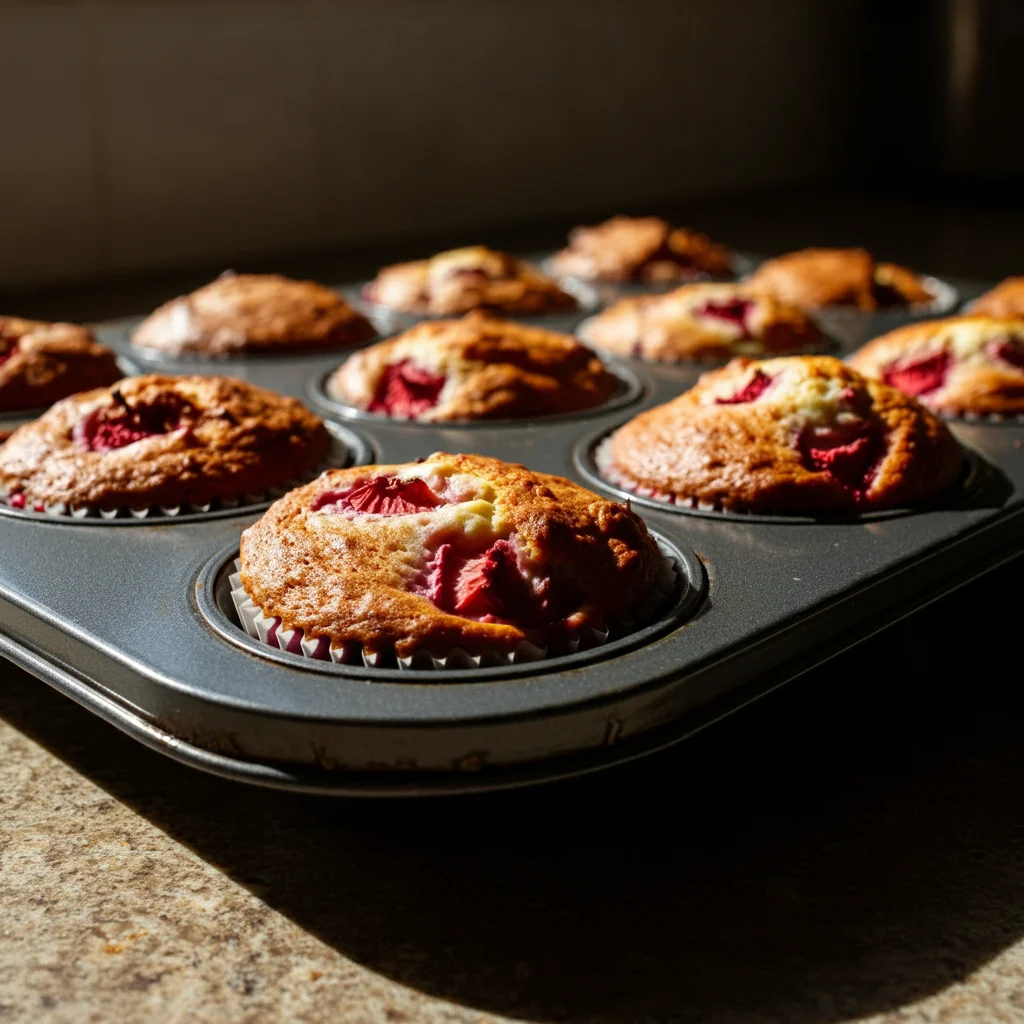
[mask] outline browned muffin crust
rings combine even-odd
[[[753,288],[776,297],[782,301],[810,310],[836,306],[845,306],[864,311],[928,303],[935,299],[918,274],[892,263],[879,263],[864,249],[807,248],[770,259],[761,264],[748,281]]]
[[[579,332],[584,340],[619,355],[656,361],[678,362],[693,360],[727,359],[736,354],[768,354],[805,351],[822,347],[825,337],[804,311],[739,283],[688,284],[663,295],[648,295],[624,298],[586,322]]]
[[[850,358],[850,365],[866,376],[882,381],[907,393],[937,413],[950,416],[988,416],[1007,417],[1024,415],[1024,320],[1004,319],[972,314],[911,324],[888,333],[870,342]]]
[[[333,290],[315,282],[294,280],[280,275],[236,274],[229,272],[189,295],[170,300],[155,311],[133,332],[132,345],[171,356],[221,357],[244,354],[281,354],[348,347],[370,339],[376,332],[368,320],[342,300]]]
[[[283,629],[302,629],[306,640],[328,638],[336,645],[358,641],[371,653],[393,646],[400,658],[422,647],[439,657],[458,646],[471,654],[513,650],[523,641],[544,645],[554,630],[578,631],[588,626],[600,629],[648,599],[662,572],[662,556],[641,519],[624,505],[605,500],[568,480],[481,456],[434,453],[422,463],[332,470],[274,503],[261,520],[242,533],[241,578],[246,591],[267,617],[281,617]],[[379,501],[349,508],[343,496],[370,492],[380,482]],[[410,508],[392,506],[406,494]],[[500,565],[480,569],[489,556]]]
[[[0,413],[41,408],[76,392],[110,384],[122,377],[113,352],[97,342],[86,328],[67,323],[50,323],[0,316]]]
[[[353,353],[329,378],[326,389],[331,396],[356,407],[396,418],[431,422],[504,418],[527,418],[579,411],[601,405],[618,388],[618,379],[606,370],[598,357],[571,336],[474,312],[459,320],[425,321],[396,337]]]
[[[830,356],[805,356],[756,361],[741,358],[702,376],[696,386],[673,401],[639,415],[615,433],[599,453],[599,465],[608,479],[636,492],[698,507],[783,514],[842,513],[913,505],[939,494],[955,480],[963,465],[958,444],[941,421],[902,392],[864,377]]]
[[[1024,276],[1007,277],[973,302],[971,306],[971,314],[984,315],[996,318],[1024,318]]]
[[[234,379],[214,377],[170,377],[156,374],[126,379],[116,386],[66,398],[37,420],[18,428],[0,449],[0,493],[23,495],[26,504],[89,506],[103,508],[202,505],[214,499],[259,494],[276,485],[300,477],[324,461],[330,440],[322,422],[297,401]]]
[[[365,298],[394,310],[429,316],[445,316],[480,309],[519,314],[540,313],[577,308],[577,300],[552,280],[537,271],[527,263],[508,254],[481,246],[474,246],[444,252],[427,259],[397,264],[383,268],[365,290]]]
[[[720,277],[732,273],[732,258],[728,249],[700,233],[688,228],[674,227],[659,217],[632,217],[619,215],[595,226],[578,226],[569,235],[569,245],[552,259],[556,273],[595,281],[612,282],[642,281],[652,283],[691,280],[700,276]]]

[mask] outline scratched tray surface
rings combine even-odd
[[[954,431],[983,461],[979,486],[929,511],[880,520],[807,524],[750,522],[685,515],[667,508],[637,507],[653,531],[678,554],[689,591],[686,622],[658,631],[644,644],[579,659],[533,663],[517,671],[407,672],[379,682],[369,670],[331,666],[330,671],[297,656],[265,657],[223,636],[223,624],[205,618],[250,514],[182,524],[141,522],[127,529],[33,521],[0,514],[0,543],[19,556],[0,562],[0,651],[150,745],[199,767],[269,785],[337,792],[427,792],[511,785],[610,763],[683,735],[714,715],[849,645],[895,617],[1015,555],[1024,537],[1024,427],[954,424]],[[631,364],[641,392],[632,405],[568,419],[495,429],[348,420],[380,462],[402,462],[439,450],[480,452],[582,480],[577,465],[586,440],[692,385],[701,368]],[[341,354],[206,362],[159,362],[167,371],[229,373],[308,400]],[[124,353],[131,320],[101,326],[100,336]]]

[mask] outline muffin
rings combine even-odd
[[[913,505],[937,495],[955,481],[963,465],[958,445],[941,421],[902,392],[866,378],[831,356],[807,356],[755,361],[738,357],[726,366],[703,375],[695,387],[669,403],[643,413],[615,432],[596,453],[599,470],[611,481],[636,493],[697,508],[786,514],[849,513]]]
[[[123,376],[110,349],[96,342],[91,333],[83,327],[67,323],[50,323],[0,316],[0,414],[41,408],[76,392],[113,383]]]
[[[842,306],[864,311],[883,310],[931,303],[935,298],[919,275],[906,268],[890,263],[878,263],[872,255],[863,249],[808,248],[771,259],[763,263],[749,279],[750,287],[807,310]]]
[[[17,429],[0,449],[0,491],[12,507],[113,510],[127,508],[206,506],[214,500],[233,500],[245,495],[261,495],[268,489],[300,478],[323,462],[329,451],[329,437],[322,422],[295,400],[227,377],[170,377],[156,374],[126,379],[117,385],[67,397],[38,419]]]
[[[850,358],[849,364],[865,376],[881,381],[914,397],[937,413],[952,416],[1024,416],[1024,320],[1002,319],[979,315],[971,315],[923,322],[903,327],[876,338]]]
[[[325,388],[330,396],[355,407],[399,419],[433,422],[503,418],[527,418],[580,411],[600,405],[617,390],[619,382],[592,352],[570,336],[473,312],[458,320],[424,321],[396,337],[354,353],[330,377]]]
[[[312,281],[299,281],[273,274],[236,274],[229,272],[196,291],[163,304],[136,328],[131,338],[133,346],[169,357],[217,358],[241,355],[276,355],[343,348],[366,341],[376,333],[369,321],[349,306],[333,290]]]
[[[1024,277],[1019,276],[1007,278],[975,300],[970,307],[970,313],[998,318],[1024,318]]]
[[[822,347],[825,339],[817,325],[800,309],[740,284],[687,284],[666,294],[624,298],[588,321],[580,332],[585,341],[620,355],[656,361],[677,362],[691,360],[726,359],[735,354],[764,354],[805,351]]]
[[[455,655],[485,662],[530,659],[604,641],[609,633],[627,631],[654,617],[672,587],[665,561],[641,519],[624,505],[608,501],[567,480],[482,456],[436,453],[420,463],[332,470],[280,499],[242,535],[236,601],[245,628],[286,649],[324,659],[381,664],[394,657],[407,664],[418,654],[427,662]]]
[[[664,283],[730,275],[732,269],[730,252],[704,235],[689,228],[675,227],[658,217],[638,217],[616,216],[596,226],[579,226],[570,233],[568,247],[559,252],[551,261],[557,273],[598,282],[622,283],[629,282]]]
[[[475,246],[443,252],[427,259],[384,267],[364,290],[365,299],[394,310],[425,316],[447,316],[477,309],[484,309],[513,314],[536,314],[577,308],[577,300],[555,282],[513,256],[481,246]]]

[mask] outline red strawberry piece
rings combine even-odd
[[[9,495],[7,501],[10,507],[18,509],[23,509],[26,505],[26,495],[20,491]]]
[[[77,422],[73,429],[73,438],[82,447],[91,451],[105,451],[119,449],[147,438],[171,433],[181,427],[184,413],[192,408],[175,396],[168,396],[162,401],[146,406],[128,406],[118,394],[119,404],[98,408]]]
[[[885,383],[907,394],[915,397],[927,394],[943,386],[952,363],[952,357],[948,352],[942,351],[933,355],[901,361],[891,364],[882,372]]]
[[[400,418],[412,419],[436,405],[446,378],[416,365],[410,359],[387,367],[378,384],[369,411]]]
[[[764,373],[759,369],[755,369],[753,376],[750,381],[730,397],[716,398],[716,404],[727,405],[749,403],[759,398],[773,382],[774,378]]]
[[[17,353],[19,346],[16,340],[8,343],[6,348],[3,339],[0,339],[0,365],[2,365]]]
[[[326,491],[313,502],[312,510],[333,512],[354,511],[358,513],[388,516],[405,515],[434,508],[445,503],[423,480],[417,479],[404,481],[395,476],[380,476],[361,481],[344,491]]]
[[[754,304],[752,301],[743,299],[734,299],[718,302],[711,300],[694,310],[695,315],[703,318],[716,319],[732,323],[740,329],[744,338],[750,337],[748,322],[748,316]]]
[[[798,439],[797,445],[806,468],[820,472],[826,472],[845,489],[860,497],[867,491],[875,475],[882,452],[881,436],[873,424],[861,421],[848,427],[805,429]]]
[[[1008,338],[992,341],[985,348],[991,358],[1000,360],[1020,369],[1024,369],[1024,346],[1013,339]]]

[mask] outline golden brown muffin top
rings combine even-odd
[[[707,236],[689,228],[674,227],[659,217],[633,217],[618,215],[596,226],[578,226],[569,235],[569,245],[552,259],[557,273],[595,281],[623,282],[636,280],[650,282],[670,282],[702,276],[724,276],[731,272],[731,255],[728,249],[714,242]]]
[[[423,646],[439,657],[457,646],[474,655],[486,650],[510,651],[524,641],[545,646],[554,633],[604,627],[646,599],[661,574],[662,558],[642,520],[625,506],[605,499],[563,478],[480,456],[436,453],[420,463],[332,470],[275,502],[261,520],[242,534],[241,577],[245,590],[267,617],[281,617],[283,629],[302,629],[306,640],[328,637],[335,644],[358,642],[371,652],[393,645],[400,658]]]
[[[395,418],[433,422],[503,418],[526,418],[578,411],[600,405],[618,388],[618,379],[605,369],[599,358],[571,336],[474,312],[459,320],[425,321],[396,337],[354,353],[334,372],[327,385],[328,394],[355,407]]]
[[[242,354],[274,354],[346,347],[365,341],[376,333],[371,324],[330,289],[316,282],[294,280],[277,274],[236,274],[228,272],[189,295],[178,297],[157,308],[134,332],[131,343],[141,348],[155,350],[169,357],[182,356],[219,357]]]
[[[694,388],[669,403],[640,414],[610,437],[599,456],[600,468],[611,480],[638,492],[700,507],[779,513],[852,512],[913,504],[940,493],[953,482],[962,468],[962,456],[954,438],[939,419],[898,390],[868,379],[829,356],[804,356],[755,361],[738,357],[723,368],[704,374]]]
[[[857,248],[808,248],[770,259],[761,264],[747,282],[754,288],[805,309],[818,309],[833,306],[846,306],[865,311],[895,306],[913,305],[930,302],[934,297],[927,289],[919,276],[912,271],[894,264],[880,263],[866,250]]]
[[[122,380],[118,385],[67,397],[35,421],[18,428],[0,449],[0,492],[24,495],[25,502],[109,508],[208,503],[215,498],[258,494],[275,485],[298,478],[325,460],[330,441],[322,422],[297,401],[231,378],[199,376],[175,377],[154,374]]]
[[[0,316],[0,412],[40,408],[75,392],[112,383],[122,376],[113,352],[97,342],[87,328],[67,323],[52,323]]]
[[[473,246],[443,252],[427,259],[397,264],[383,268],[365,290],[366,298],[385,307],[415,314],[444,316],[479,309],[521,314],[550,312],[577,308],[577,300],[552,280],[512,255],[482,246]]]
[[[619,355],[670,362],[727,358],[736,354],[764,354],[805,351],[825,343],[821,331],[803,310],[758,292],[746,284],[728,283],[687,284],[666,294],[627,297],[587,321],[578,331],[585,340]]]
[[[916,398],[937,413],[956,416],[1024,416],[1024,320],[1003,319],[973,314],[921,322],[905,326],[874,339],[851,357],[850,365],[867,376],[882,381]]]
[[[1005,279],[974,301],[971,306],[971,314],[984,315],[997,318],[1024,318],[1024,275]]]

